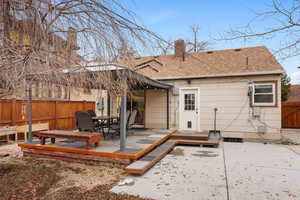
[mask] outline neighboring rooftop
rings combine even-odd
[[[300,85],[292,85],[289,90],[288,97],[287,101],[289,102],[296,101],[300,101]]]
[[[132,58],[122,61],[120,64],[124,65],[152,78],[161,79],[172,79],[204,77],[225,76],[245,74],[264,74],[281,73],[285,70],[283,68],[269,50],[264,46],[255,46],[257,47],[252,47],[236,49],[218,50],[207,51],[196,53],[186,53],[182,54],[177,52],[176,51],[184,49],[185,47],[175,48],[175,54],[169,55],[149,56]]]

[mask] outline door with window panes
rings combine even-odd
[[[182,89],[180,93],[180,107],[179,120],[180,130],[192,130],[197,131],[199,128],[199,124],[198,115],[199,117],[198,110],[198,89]]]

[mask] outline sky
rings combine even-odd
[[[190,26],[195,24],[199,25],[200,29],[199,35],[201,40],[205,40],[211,42],[210,49],[222,49],[239,48],[252,46],[265,45],[272,51],[278,49],[281,40],[286,38],[275,37],[269,40],[261,39],[257,39],[245,42],[237,40],[229,41],[219,40],[221,36],[231,29],[242,27],[249,22],[255,17],[257,12],[261,12],[269,9],[271,4],[271,0],[186,0],[134,0],[129,2],[127,1],[123,4],[126,6],[136,14],[139,21],[147,28],[159,34],[165,39],[170,40],[191,38]],[[285,69],[294,84],[300,84],[300,69],[296,68],[300,65],[300,56],[282,60],[277,56],[279,61]],[[255,26],[258,30],[262,30],[271,25],[272,21],[264,21],[262,20],[255,23]],[[285,3],[291,0],[284,0]]]

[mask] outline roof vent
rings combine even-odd
[[[241,51],[240,47],[239,49],[234,49],[234,51]]]
[[[212,51],[207,51],[207,54],[212,54],[214,52]]]
[[[135,57],[136,60],[141,59],[141,57]]]

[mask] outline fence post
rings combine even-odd
[[[11,107],[12,105],[11,109],[12,107],[11,112],[11,125],[14,126],[16,125],[16,98],[13,98],[11,101]]]
[[[57,100],[55,100],[55,104],[54,113],[54,129],[58,128],[57,127]]]
[[[86,108],[86,100],[84,100],[83,103],[83,109],[85,112]]]

